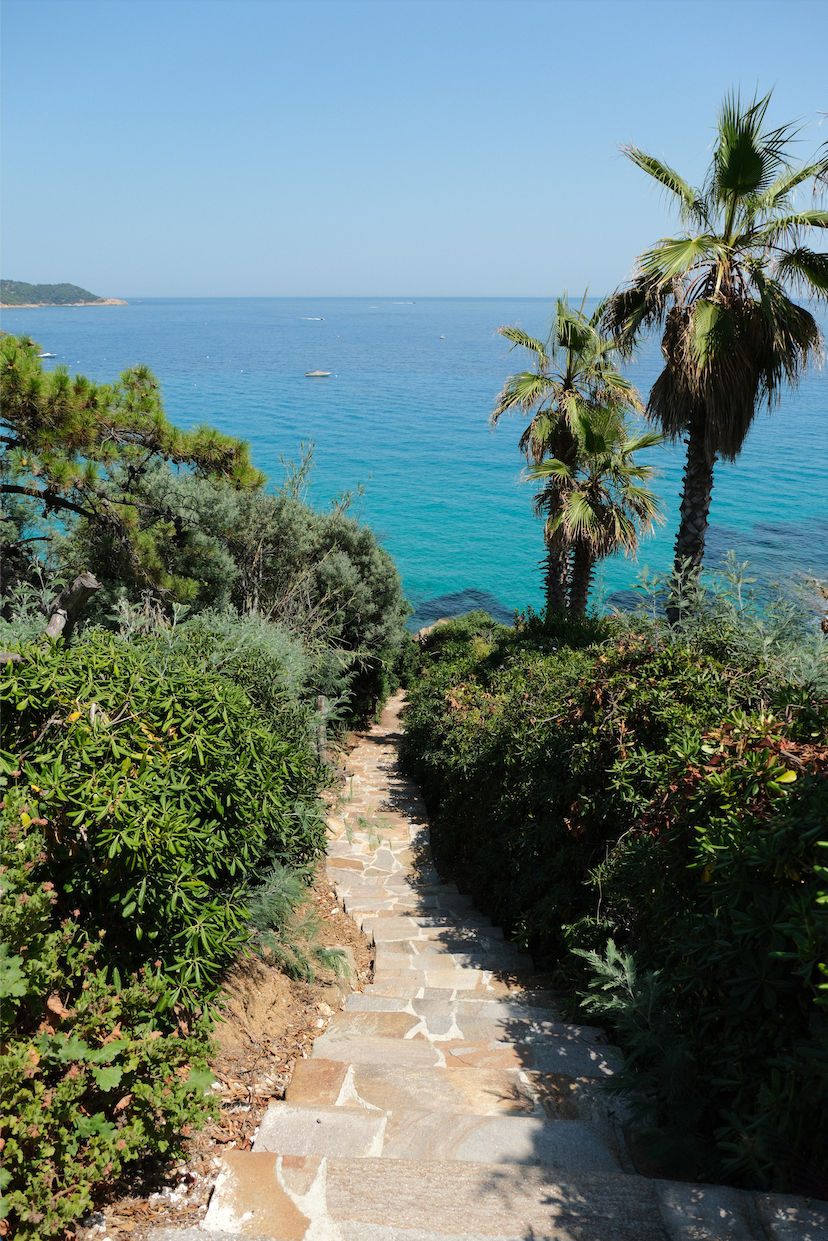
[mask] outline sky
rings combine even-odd
[[[826,0],[330,0],[4,0],[2,13],[3,215],[2,276],[32,282],[70,281],[103,296],[540,296],[612,290],[629,275],[636,254],[673,229],[674,217],[619,148],[630,142],[668,160],[690,180],[700,180],[708,160],[716,109],[727,89],[774,91],[771,118],[800,121],[803,160],[828,138],[828,23]]]

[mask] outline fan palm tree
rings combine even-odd
[[[738,94],[727,95],[719,112],[712,161],[701,188],[693,188],[669,166],[635,147],[624,148],[628,157],[663,188],[679,208],[683,230],[678,236],[663,239],[639,257],[632,284],[610,298],[603,328],[630,350],[641,330],[663,326],[662,350],[666,364],[650,393],[646,412],[672,440],[686,436],[687,454],[679,529],[675,545],[676,574],[697,569],[702,562],[716,457],[733,461],[742,449],[756,411],[763,403],[771,410],[786,384],[794,387],[821,346],[821,332],[813,315],[790,296],[799,292],[815,301],[828,300],[828,254],[815,252],[804,243],[812,230],[828,228],[828,211],[798,208],[795,194],[809,182],[815,191],[828,177],[828,155],[797,165],[789,157],[794,127],[770,128],[765,121],[771,94],[743,105]]]
[[[603,301],[588,318],[584,312],[585,294],[579,311],[569,306],[566,294],[558,299],[546,342],[533,337],[518,327],[501,326],[498,333],[534,357],[534,369],[510,375],[497,399],[491,418],[493,428],[505,412],[528,412],[530,419],[518,443],[531,467],[539,465],[545,457],[553,457],[574,468],[579,443],[574,428],[579,403],[602,403],[642,413],[643,403],[635,388],[619,372],[614,362],[619,351],[617,342],[601,334],[600,324],[608,305]],[[545,539],[544,584],[548,612],[562,611],[566,606],[571,546],[566,540],[563,527],[554,527],[547,518]],[[542,507],[549,517],[556,508],[558,488],[557,478],[549,476]]]
[[[643,485],[656,473],[653,466],[634,462],[636,452],[662,443],[662,436],[653,430],[630,436],[622,405],[590,406],[579,402],[572,410],[571,429],[577,448],[574,465],[557,457],[545,460],[529,470],[529,478],[547,480],[547,485],[536,498],[536,511],[547,513],[545,532],[547,539],[558,540],[574,548],[569,593],[569,612],[584,616],[596,561],[620,551],[634,555],[641,534],[650,530],[655,522],[662,520],[659,497]],[[550,482],[554,485],[553,502],[549,506]]]

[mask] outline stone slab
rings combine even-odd
[[[334,1105],[339,1097],[349,1068],[347,1062],[310,1057],[297,1060],[292,1076],[285,1093],[285,1101],[293,1105],[309,1107]]]
[[[336,1060],[359,1064],[371,1064],[404,1070],[416,1067],[423,1068],[436,1067],[442,1063],[442,1056],[431,1043],[424,1039],[407,1039],[374,1037],[340,1038],[327,1032],[315,1040],[311,1058]]]
[[[787,1196],[756,1193],[754,1197],[755,1209],[769,1241],[824,1241],[828,1236],[828,1203]]]
[[[345,1012],[399,1012],[406,1009],[408,1001],[402,998],[395,998],[375,995],[364,992],[353,992],[346,998]]]
[[[504,1114],[542,1117],[558,1114],[544,1105],[553,1095],[555,1082],[539,1074],[525,1080],[520,1074],[469,1068],[450,1072],[441,1068],[420,1068],[410,1065],[403,1074],[397,1067],[389,1068],[373,1064],[326,1061],[310,1059],[298,1062],[286,1096],[288,1102],[310,1107],[323,1106],[363,1107],[396,1114],[420,1111],[453,1115],[465,1113],[481,1116]],[[581,1115],[569,1109],[572,1119]]]
[[[331,1217],[349,1238],[370,1238],[369,1227],[391,1229],[395,1241],[419,1241],[418,1234],[442,1238],[536,1238],[543,1241],[669,1241],[649,1182],[640,1177],[603,1173],[562,1178],[551,1169],[521,1165],[492,1165],[458,1161],[430,1162],[414,1160],[330,1160],[327,1171],[327,1204]],[[348,1233],[347,1226],[359,1226]]]
[[[311,1222],[310,1217],[301,1210],[280,1174],[283,1162],[277,1154],[229,1151],[223,1155],[222,1164],[202,1227],[206,1231],[237,1235],[246,1238],[266,1236],[281,1241],[303,1241]]]
[[[421,1025],[421,1019],[410,1013],[396,1011],[365,1011],[359,1012],[343,1011],[336,1014],[329,1023],[326,1033],[334,1037],[348,1036],[356,1038],[367,1037],[404,1038]]]
[[[389,1117],[383,1149],[383,1157],[425,1160],[461,1160],[494,1165],[505,1164],[543,1165],[567,1172],[617,1172],[618,1168],[611,1154],[596,1132],[586,1124],[577,1121],[559,1122],[532,1117],[459,1114],[419,1111],[396,1111]]]
[[[386,969],[397,970],[469,969],[512,974],[531,974],[535,971],[531,960],[503,950],[489,949],[482,945],[478,948],[466,944],[466,951],[447,952],[442,945],[437,945],[435,951],[407,953],[396,950],[397,944],[412,941],[397,941],[392,947],[378,943],[375,961],[375,971]]]
[[[575,1078],[605,1078],[613,1075],[622,1061],[620,1052],[613,1047],[591,1045],[580,1040],[555,1040],[533,1043],[512,1043],[495,1041],[475,1043],[449,1040],[440,1043],[448,1067],[464,1065],[468,1066],[498,1068],[519,1068],[563,1074]]]
[[[504,939],[502,929],[493,927],[482,919],[476,921],[461,915],[442,914],[437,916],[409,916],[396,918],[374,919],[364,919],[363,927],[368,934],[373,933],[375,941],[386,940],[418,940],[451,938],[446,932],[460,930],[465,932],[465,937],[474,942],[479,938],[498,940]]]
[[[332,1106],[305,1107],[285,1102],[270,1103],[262,1118],[253,1148],[254,1152],[273,1152],[281,1155],[302,1156],[317,1155],[365,1158],[382,1154],[386,1115]]]
[[[654,1185],[663,1219],[672,1241],[754,1241],[761,1233],[750,1196],[738,1190],[723,1186],[654,1181]]]
[[[469,1042],[488,1041],[513,1042],[535,1042],[553,1040],[558,1044],[583,1043],[600,1047],[604,1041],[603,1031],[595,1027],[573,1026],[537,1017],[508,1016],[499,1014],[491,1017],[485,1015],[470,1017],[458,1011],[453,1017],[463,1039]],[[415,1012],[417,1007],[423,1001],[415,1001]]]
[[[453,968],[440,968],[416,970],[412,969],[402,969],[398,970],[382,967],[374,971],[374,985],[384,982],[407,987],[411,996],[424,987],[448,990],[472,990],[483,983],[482,971],[475,969]]]
[[[459,995],[471,1000],[496,999],[505,999],[514,996],[519,989],[494,975],[482,972],[480,984],[472,989],[463,988],[459,991],[452,985],[442,986],[422,984],[416,991],[412,992],[412,980],[403,973],[395,974],[391,973],[384,978],[377,978],[365,988],[365,992],[378,996],[410,999],[414,996],[448,1001],[452,1001]]]
[[[509,999],[504,1000],[491,996],[481,999],[452,999],[444,997],[426,998],[414,997],[410,1001],[413,1012],[423,1016],[452,1016],[491,1017],[492,1022],[504,1022],[512,1018],[539,1021],[556,1019],[553,1005],[560,999],[555,992],[528,992],[512,991]],[[346,1001],[345,1011],[403,1011],[408,1001],[401,998],[396,999],[378,994],[369,983],[364,991],[350,994]],[[603,1036],[603,1031],[596,1027],[566,1025],[566,1030],[576,1037],[597,1043]],[[541,1007],[545,1002],[549,1007]]]

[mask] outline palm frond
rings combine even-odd
[[[798,247],[784,255],[776,265],[777,276],[809,295],[825,299],[828,295],[828,254],[813,251],[806,247]]]
[[[523,347],[537,355],[539,365],[544,366],[547,360],[544,343],[517,326],[504,325],[497,329],[497,333],[512,343],[512,348]]]
[[[700,234],[692,237],[664,239],[640,257],[639,262],[642,274],[661,285],[665,285],[674,278],[683,276],[701,262],[711,259],[727,259],[728,248],[713,234]]]
[[[532,480],[543,478],[552,478],[564,482],[570,482],[574,476],[571,468],[564,462],[556,458],[549,458],[527,470],[526,475],[527,479]]]
[[[793,190],[807,181],[819,176],[822,164],[818,162],[785,169],[774,181],[763,194],[757,196],[754,206],[757,214],[766,214],[785,206]]]
[[[661,185],[664,190],[678,198],[683,218],[691,217],[700,223],[704,222],[704,207],[702,198],[675,170],[663,162],[631,145],[622,146],[622,152],[643,171]]]
[[[755,231],[755,243],[777,247],[782,240],[794,245],[798,241],[802,231],[814,228],[828,228],[828,211],[820,210],[807,210],[777,217]]]
[[[519,409],[524,411],[533,408],[550,395],[554,396],[554,390],[548,376],[528,371],[510,376],[496,400],[495,407],[490,417],[491,424],[495,425],[503,414]]]

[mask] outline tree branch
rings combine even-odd
[[[71,586],[60,593],[53,601],[49,608],[50,619],[45,635],[51,638],[63,637],[64,642],[68,642],[78,618],[87,601],[96,590],[100,589],[102,584],[88,571],[78,577]]]
[[[0,494],[18,494],[40,502],[47,508],[60,508],[72,511],[90,519],[96,515],[94,511],[88,510],[52,492],[44,492],[37,489],[33,490],[17,485],[3,483],[0,487]]]

